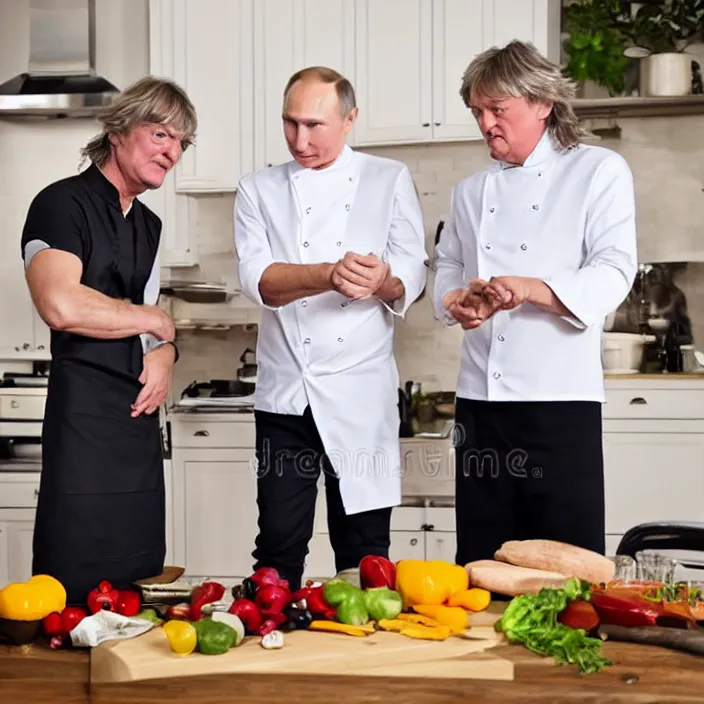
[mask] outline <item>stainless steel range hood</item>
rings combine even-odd
[[[93,116],[119,93],[118,88],[95,72],[95,0],[30,0],[30,53],[28,71],[19,75],[0,85],[0,117],[24,117],[65,118]]]

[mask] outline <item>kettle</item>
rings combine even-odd
[[[254,349],[246,348],[240,357],[240,361],[242,365],[237,371],[237,379],[242,382],[256,384],[257,378],[257,367]]]

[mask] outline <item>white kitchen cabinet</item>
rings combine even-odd
[[[254,454],[254,420],[251,414],[219,414],[175,414],[170,418],[172,442],[173,558],[176,565],[184,567],[186,578],[218,578],[227,583],[236,582],[251,574],[253,562],[252,553],[257,532],[256,476],[253,464]]]
[[[176,192],[213,192],[234,191],[242,174],[251,168],[251,140],[244,137],[251,126],[249,110],[253,96],[252,74],[252,0],[197,0],[150,0],[150,65],[153,73],[172,78],[183,87],[195,105],[198,116],[198,129],[195,146],[186,151],[175,170]]]
[[[423,531],[418,530],[416,531],[391,531],[391,539],[389,553],[389,559],[394,562],[407,559],[418,560],[425,560],[425,544]]]
[[[253,168],[253,97],[252,0],[198,0],[150,0],[150,70],[152,74],[171,78],[185,89],[195,106],[198,119],[196,144],[188,149],[160,189],[146,193],[140,198],[161,217],[163,224],[160,264],[164,268],[190,267],[198,263],[197,247],[193,239],[197,215],[191,194],[234,192],[241,176]]]
[[[46,360],[50,359],[49,329],[36,312],[25,278],[19,243],[22,224],[19,213],[15,213],[17,229],[14,233],[10,228],[0,239],[0,277],[3,287],[3,294],[0,298],[0,320],[2,324],[2,334],[0,338],[0,359],[8,360],[15,359],[27,359]],[[12,203],[5,204],[0,196],[0,207],[7,205],[6,210],[9,214]]]
[[[10,582],[9,575],[10,572],[9,559],[8,538],[9,534],[9,526],[7,522],[2,521],[0,524],[0,589]]]
[[[257,531],[256,479],[251,464],[251,452],[247,450],[183,450],[173,462],[174,513],[179,517],[174,526],[174,558],[177,564],[184,567],[186,575],[190,577],[242,579],[252,572],[254,542]]]
[[[0,588],[11,582],[25,582],[32,576],[32,540],[34,524],[33,511],[5,510],[0,509]]]
[[[354,5],[348,0],[257,0],[254,5],[254,83],[258,88],[254,93],[254,161],[257,168],[283,163],[291,159],[284,137],[282,120],[283,92],[290,77],[300,69],[312,66],[324,66],[338,71],[353,82],[354,36]]]
[[[559,4],[552,0],[370,0],[355,0],[355,75],[360,113],[354,132],[354,145],[359,146],[398,143],[478,139],[481,135],[475,122],[459,95],[463,72],[476,55],[494,45],[503,45],[514,39],[530,40],[544,53],[554,58],[554,39],[559,36]]]

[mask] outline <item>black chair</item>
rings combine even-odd
[[[635,558],[636,553],[642,550],[702,552],[702,562],[688,558],[677,559],[681,566],[686,568],[703,570],[702,576],[704,580],[704,522],[687,522],[663,521],[657,522],[644,523],[633,527],[624,534],[617,549],[616,554],[629,556]]]

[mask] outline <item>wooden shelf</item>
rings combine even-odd
[[[704,95],[697,94],[683,97],[641,97],[585,99],[575,99],[572,103],[576,113],[582,119],[617,117],[645,117],[676,116],[698,114],[704,114]]]

